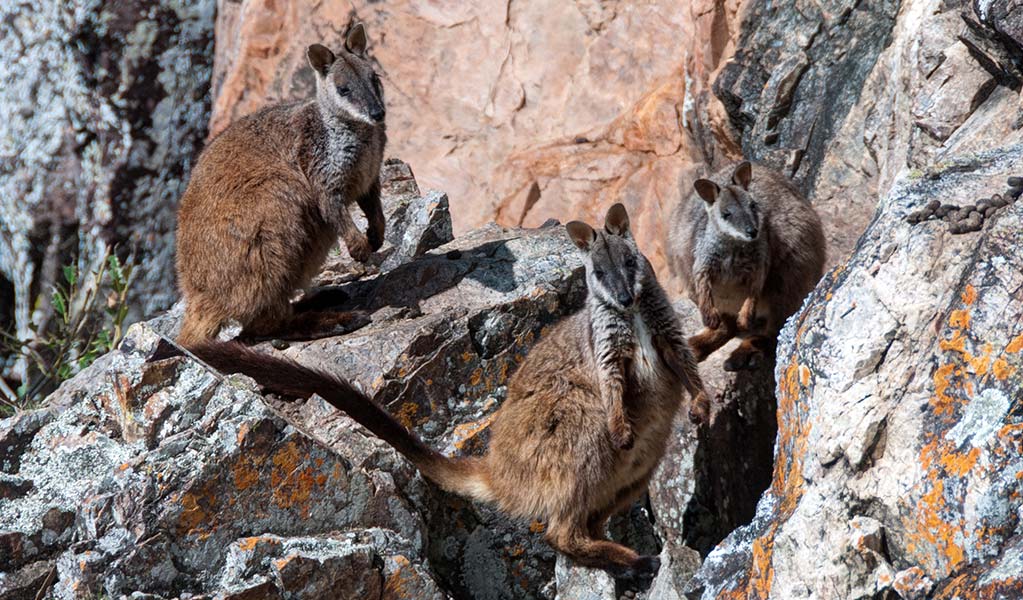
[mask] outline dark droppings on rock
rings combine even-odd
[[[985,221],[995,215],[998,210],[1014,202],[1023,193],[1023,178],[1016,176],[1007,178],[1008,188],[1004,194],[995,194],[989,197],[980,199],[974,204],[970,205],[958,206],[951,204],[943,204],[936,200],[929,201],[925,207],[919,210],[909,213],[905,219],[908,223],[915,225],[929,220],[943,220],[950,223],[949,232],[955,235],[979,231],[983,228]]]

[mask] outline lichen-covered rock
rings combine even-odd
[[[245,379],[226,379],[187,357],[148,362],[162,335],[172,335],[181,320],[181,308],[130,328],[123,344],[61,387],[42,409],[0,421],[0,495],[0,598],[46,587],[53,598],[77,598],[99,593],[116,596],[138,591],[168,598],[186,594],[218,594],[221,598],[315,597],[345,589],[350,597],[536,597],[553,576],[554,552],[542,542],[543,523],[517,523],[425,484],[411,465],[348,418],[317,400],[295,404],[262,399]],[[409,169],[397,161],[386,168],[385,199],[395,241],[381,266],[340,286],[341,307],[367,311],[373,322],[346,336],[293,344],[285,354],[350,378],[426,439],[449,453],[478,453],[485,444],[488,417],[504,398],[506,379],[550,324],[580,307],[584,296],[581,260],[559,225],[530,230],[487,227],[450,242],[450,219],[436,195],[421,196]]]
[[[133,319],[170,305],[176,295],[172,265],[175,210],[191,165],[205,137],[210,110],[209,87],[212,65],[215,0],[151,0],[132,2],[11,0],[0,4],[0,35],[5,41],[0,62],[0,110],[4,117],[0,154],[0,273],[15,296],[12,314],[18,335],[27,339],[33,311],[42,308],[36,322],[45,322],[49,292],[65,264],[77,264],[87,273],[102,256],[104,245],[117,245],[123,259],[134,251],[137,265],[129,303]]]
[[[1020,511],[1023,506],[1020,403],[1023,398],[1023,332],[1019,326],[1023,262],[1017,250],[1023,242],[1023,206],[1014,203],[996,213],[980,232],[952,237],[943,222],[906,223],[905,215],[934,199],[951,202],[1000,191],[1023,163],[1023,144],[982,154],[964,156],[922,178],[906,177],[883,201],[850,260],[830,273],[783,335],[776,374],[779,383],[778,434],[773,481],[751,524],[738,530],[710,554],[687,593],[692,598],[870,598],[893,592],[905,597],[1015,597],[1023,594],[1019,573]]]

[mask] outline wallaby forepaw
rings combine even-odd
[[[631,427],[625,426],[626,427],[612,428],[610,432],[612,441],[615,447],[622,450],[629,450],[634,446],[635,438]]]
[[[367,262],[372,252],[371,244],[367,236],[360,234],[355,234],[350,240],[346,239],[346,243],[350,256],[355,260],[361,263]]]
[[[710,329],[718,329],[721,325],[721,315],[715,308],[711,308],[701,312],[702,321],[704,326]]]
[[[376,251],[380,249],[383,244],[384,238],[384,232],[385,230],[382,222],[378,226],[370,225],[367,231],[367,241],[372,251]]]
[[[760,351],[743,351],[740,347],[730,355],[723,365],[724,371],[735,372],[745,370],[752,370],[757,368],[764,363],[764,354]]]
[[[344,335],[364,327],[372,322],[370,315],[364,311],[350,311],[342,314],[341,318],[335,323],[330,333],[335,336]]]
[[[689,412],[689,417],[692,422],[697,425],[702,425],[709,422],[710,414],[710,403],[705,393],[701,393],[692,399]]]

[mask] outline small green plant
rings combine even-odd
[[[0,333],[0,347],[6,355],[15,355],[28,361],[27,377],[17,390],[0,390],[0,416],[35,405],[62,382],[72,377],[120,342],[128,311],[127,297],[132,279],[134,260],[124,263],[108,249],[97,266],[84,277],[75,265],[63,266],[62,280],[55,285],[50,298],[52,316],[44,326],[29,325],[34,337],[22,340],[10,332]]]

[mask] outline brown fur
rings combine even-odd
[[[362,46],[336,55],[318,44],[310,48],[310,63],[325,70],[317,73],[317,99],[301,103],[271,106],[234,123],[208,144],[194,169],[178,213],[176,265],[179,285],[188,306],[178,341],[186,347],[215,337],[224,323],[233,319],[241,323],[247,336],[267,336],[284,333],[317,335],[303,326],[314,325],[329,334],[331,325],[343,328],[353,317],[338,313],[332,323],[326,318],[294,320],[291,299],[295,292],[308,286],[341,234],[354,258],[364,260],[382,244],[384,223],[379,194],[379,172],[385,141],[379,84],[367,60],[358,54],[365,47],[364,30],[356,26]],[[368,236],[357,230],[347,207],[357,202],[370,220]],[[341,106],[337,89],[346,85],[347,108]],[[364,112],[379,116],[380,122],[357,118]]]
[[[696,358],[701,361],[736,335],[746,339],[725,364],[730,369],[753,366],[764,352],[772,352],[777,334],[787,318],[796,312],[822,275],[826,259],[826,243],[819,217],[809,202],[786,177],[766,167],[752,164],[752,175],[730,166],[710,178],[720,186],[722,201],[734,201],[742,196],[742,183],[748,184],[748,196],[758,203],[762,218],[758,240],[744,245],[731,243],[708,231],[708,212],[703,197],[711,193],[703,179],[694,184],[697,191],[676,207],[672,214],[665,246],[670,270],[681,280],[684,290],[700,309],[706,329],[690,339]],[[707,263],[710,254],[722,268],[715,270],[701,270],[698,265]],[[758,243],[764,250],[757,251]]]
[[[658,560],[606,539],[605,526],[608,517],[640,497],[665,451],[674,418],[688,390],[696,402],[706,403],[706,395],[676,318],[644,257],[643,274],[652,278],[633,288],[639,290],[634,302],[625,287],[618,292],[634,309],[608,305],[590,295],[587,308],[561,321],[534,347],[509,382],[507,398],[493,417],[490,446],[484,457],[450,459],[426,447],[391,416],[344,381],[293,362],[258,353],[237,344],[208,343],[192,348],[196,355],[221,371],[246,373],[270,391],[304,398],[314,393],[344,411],[404,454],[429,478],[446,490],[497,505],[501,510],[516,517],[546,520],[546,541],[581,565],[602,568],[622,577],[650,576],[659,568]],[[609,401],[602,390],[601,364],[604,352],[622,352],[621,393]],[[600,328],[635,324],[633,340],[611,348],[605,340],[599,357],[593,335]],[[621,410],[629,427],[630,441],[624,448],[609,426],[611,411]],[[634,244],[610,228],[599,236],[616,236],[614,244]],[[591,320],[593,311],[603,311],[604,325]],[[584,234],[599,248],[598,235],[591,229]]]

